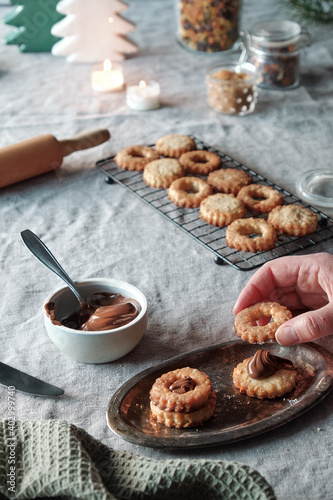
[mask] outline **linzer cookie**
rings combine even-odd
[[[215,191],[222,192],[228,194],[232,194],[237,195],[239,191],[242,187],[252,183],[252,177],[246,172],[242,170],[234,168],[222,168],[212,172],[208,174],[207,182],[213,187]]]
[[[169,427],[184,428],[201,425],[207,420],[213,416],[216,404],[216,393],[212,388],[209,378],[205,373],[190,367],[186,367],[168,372],[157,379],[150,390],[150,405],[152,416],[159,422],[164,424]]]
[[[251,184],[241,188],[239,192],[237,197],[242,200],[245,206],[250,210],[255,212],[264,213],[270,212],[274,208],[279,205],[283,205],[283,197],[281,193],[275,189],[271,187],[257,184]]]
[[[195,150],[182,154],[179,160],[186,172],[197,175],[206,175],[212,172],[220,167],[221,163],[221,158],[215,153],[209,151],[203,150]]]
[[[232,194],[217,193],[209,196],[202,201],[200,205],[200,213],[199,211],[200,218],[209,224],[220,227],[223,227],[228,225],[238,218],[244,217],[246,210],[242,201],[238,199]]]
[[[233,380],[235,385],[241,392],[251,397],[255,397],[259,399],[271,399],[282,396],[290,392],[295,388],[297,381],[297,371],[293,364],[290,360],[276,356],[267,351],[260,349],[251,357],[238,364],[233,371]]]
[[[196,144],[194,139],[186,135],[169,134],[162,137],[157,140],[155,146],[156,150],[159,154],[167,157],[178,158],[184,153],[191,151],[196,149]]]
[[[168,190],[168,198],[176,205],[181,207],[190,208],[197,208],[200,204],[207,196],[211,195],[213,191],[211,187],[204,180],[197,177],[182,177],[172,182]]]
[[[255,253],[269,250],[273,248],[277,239],[276,232],[272,224],[268,223],[265,219],[259,218],[241,218],[236,220],[229,225],[226,232],[226,243],[230,248],[234,248],[239,251],[250,252]]]
[[[185,172],[178,159],[164,158],[162,159],[155,160],[147,164],[144,168],[143,179],[149,186],[160,189],[163,188],[168,188],[172,182],[178,178],[183,177]]]
[[[292,313],[284,306],[276,302],[259,302],[242,310],[235,316],[234,327],[235,332],[241,339],[250,343],[261,343],[270,340],[274,340],[277,329],[285,322],[292,318]],[[263,319],[267,319],[267,324],[259,326],[258,322]]]
[[[279,206],[271,211],[268,217],[268,222],[272,224],[280,233],[292,236],[304,236],[312,233],[316,230],[318,222],[316,214],[308,208],[302,206],[290,204],[291,205]]]
[[[155,150],[148,146],[138,145],[132,145],[119,150],[115,157],[115,161],[118,167],[128,170],[132,170],[141,171],[144,169],[145,165],[154,160],[155,160],[161,157]]]

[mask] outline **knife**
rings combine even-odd
[[[64,390],[40,380],[14,368],[10,366],[0,362],[0,384],[8,387],[12,387],[16,390],[34,395],[43,396],[59,396],[64,394]]]

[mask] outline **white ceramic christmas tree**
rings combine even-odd
[[[127,34],[135,29],[135,25],[119,14],[129,8],[122,0],[100,0],[96,1],[90,0],[61,0],[57,5],[57,11],[66,16],[53,26],[51,31],[52,35],[63,38],[52,47],[52,54],[58,56],[67,56],[68,62],[97,62],[109,59],[116,61],[124,59],[126,54],[137,52],[137,46],[126,38]]]

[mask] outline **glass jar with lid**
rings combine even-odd
[[[176,0],[177,32],[178,41],[184,47],[194,51],[205,52],[215,52],[231,50],[239,39],[239,21],[241,5],[241,0]]]
[[[291,89],[299,86],[299,69],[300,49],[311,44],[311,36],[307,30],[303,28],[296,22],[283,20],[276,20],[256,23],[249,31],[243,34],[243,50],[242,59],[250,62],[257,67],[259,74],[259,86],[268,89]]]

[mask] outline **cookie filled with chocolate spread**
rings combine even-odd
[[[233,374],[233,380],[235,385],[240,391],[240,392],[259,399],[271,399],[282,396],[290,392],[296,387],[297,381],[297,370],[291,360],[274,355],[268,351],[260,349],[251,357],[246,359],[235,367]]]
[[[150,400],[150,408],[152,416],[157,422],[162,423],[168,427],[185,428],[202,425],[214,415],[216,403],[216,393],[213,389],[209,377],[205,373],[194,368],[188,367],[184,367],[164,374],[156,380],[151,389],[149,394]]]

